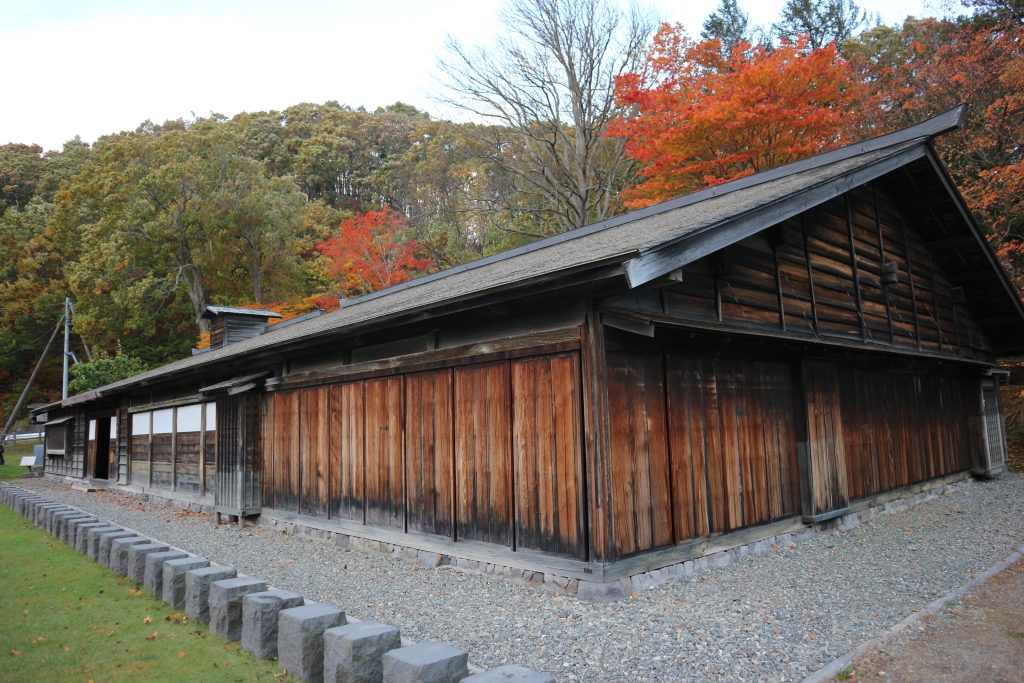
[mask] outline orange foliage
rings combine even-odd
[[[728,58],[722,57],[718,39],[693,42],[679,25],[664,24],[656,35],[642,71],[620,77],[616,84],[617,100],[632,112],[612,122],[608,134],[626,138],[626,153],[643,165],[642,182],[622,193],[628,206],[636,208],[787,163],[848,143],[856,126],[856,117],[852,115],[863,92],[848,63],[839,57],[833,45],[810,51],[805,38],[794,44],[786,42],[770,52],[760,46],[739,43]]]
[[[435,262],[429,258],[421,258],[424,248],[413,240],[404,239],[405,219],[385,205],[382,210],[359,213],[341,223],[338,233],[315,247],[329,259],[329,276],[336,280],[343,296],[355,296],[399,284],[435,268]]]

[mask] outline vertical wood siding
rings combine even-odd
[[[366,524],[400,528],[405,527],[405,497],[403,487],[403,406],[402,377],[389,377],[365,381],[366,449]]]
[[[328,439],[330,430],[329,409],[329,391],[327,387],[318,387],[300,392],[299,398],[300,406],[300,464],[301,492],[299,498],[299,511],[303,514],[326,516],[329,502],[329,466],[330,452]]]
[[[508,546],[512,545],[512,498],[513,492],[511,442],[511,390],[510,367],[509,363],[495,363],[454,369],[455,397],[454,426],[455,436],[458,538],[489,542]]]
[[[792,411],[793,393],[788,364],[737,360],[620,352],[609,352],[609,400],[611,425],[612,496],[616,552],[619,557],[789,516],[800,511],[799,476]]]
[[[365,482],[366,474],[365,447],[365,391],[363,381],[331,386],[331,473],[332,477],[331,492],[331,516],[364,523]]]
[[[579,355],[571,352],[346,382],[327,386],[279,391],[268,395],[263,439],[263,504],[269,507],[460,539],[549,551],[581,558],[586,555]],[[318,473],[326,474],[326,499]]]
[[[446,369],[440,371],[409,374],[404,378],[406,415],[405,426],[405,471],[408,511],[408,528],[415,531],[448,536],[452,535],[454,528],[454,502],[453,399],[452,370]]]
[[[981,436],[972,417],[977,414],[978,382],[955,376],[927,375],[845,368],[839,371],[839,388],[845,442],[847,483],[850,498],[855,499],[969,469],[971,465],[971,454],[980,448]]]
[[[580,557],[586,553],[583,526],[582,466],[579,369],[578,355],[574,353],[513,361],[511,369],[513,405],[513,445],[516,511],[516,547],[544,550]]]
[[[663,359],[661,355],[646,355],[610,352],[608,356],[609,405],[612,460],[612,494],[615,543],[619,554],[624,555],[669,545],[673,543],[672,504],[670,492],[670,471],[667,431]]]
[[[846,446],[843,416],[839,392],[839,378],[833,364],[810,362],[804,364],[803,381],[806,404],[808,458],[811,477],[809,483],[811,516],[845,508],[849,503]]]

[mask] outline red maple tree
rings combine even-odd
[[[329,262],[328,275],[337,282],[342,296],[355,296],[399,284],[434,269],[436,264],[432,259],[422,257],[423,247],[414,241],[405,239],[406,222],[402,216],[386,206],[381,210],[359,213],[341,223],[338,233],[317,245],[316,249],[326,256]]]
[[[616,84],[617,101],[630,112],[612,122],[608,134],[625,138],[626,153],[643,165],[640,182],[622,194],[628,207],[637,208],[780,165],[848,143],[856,127],[855,111],[861,96],[861,86],[847,62],[839,56],[833,45],[812,51],[804,38],[795,43],[784,42],[773,50],[744,43],[737,44],[728,58],[722,56],[718,39],[693,42],[680,25],[664,24],[656,35],[641,71],[620,77]]]

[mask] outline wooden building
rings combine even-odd
[[[993,475],[1003,468],[1005,445],[996,389],[998,355],[1024,352],[1024,308],[932,147],[932,137],[960,126],[965,111],[959,107],[913,127],[617,217],[350,301],[340,310],[291,325],[231,325],[229,310],[209,309],[214,329],[259,331],[237,340],[225,335],[220,347],[49,406],[40,416],[46,423],[49,474],[101,478],[138,491],[208,504],[223,512],[284,520],[409,547],[599,581],[660,567],[777,531],[828,520],[886,499],[974,474]]]

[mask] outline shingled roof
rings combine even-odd
[[[244,355],[287,350],[290,345],[316,338],[349,334],[383,321],[393,321],[453,302],[467,300],[610,264],[621,264],[630,286],[638,286],[714,251],[917,160],[927,157],[937,160],[928,142],[935,136],[961,126],[966,110],[962,105],[914,126],[622,215],[345,302],[339,310],[192,357],[188,357],[66,400],[64,406],[87,401],[147,383],[167,379]],[[994,277],[1001,279],[1023,323],[1024,307],[989,249]]]

